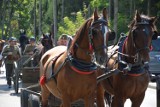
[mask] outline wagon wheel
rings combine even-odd
[[[13,77],[14,87],[15,93],[18,94],[19,84],[19,72],[15,61],[14,66],[14,73]]]

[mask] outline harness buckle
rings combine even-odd
[[[124,68],[123,71],[123,75],[127,75],[130,70],[131,72],[132,63],[131,65],[130,63],[126,65],[128,66]]]
[[[136,54],[134,60],[135,63],[138,62],[138,54]]]

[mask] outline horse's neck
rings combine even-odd
[[[91,62],[91,56],[89,54],[90,50],[89,52],[88,39],[83,39],[85,38],[81,39],[81,41],[77,43],[76,39],[75,42],[73,45],[74,46],[71,46],[72,53],[73,57],[74,57],[81,60],[88,62]]]

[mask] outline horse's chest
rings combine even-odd
[[[126,96],[130,96],[138,94],[143,92],[147,89],[149,81],[149,79],[147,73],[141,76],[134,77],[134,76],[125,75],[122,73],[119,74],[114,76],[114,88],[115,92],[118,92]]]

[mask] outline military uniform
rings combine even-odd
[[[7,85],[8,83],[10,89],[11,84],[11,78],[13,75],[13,71],[14,67],[13,69],[14,65],[13,67],[14,61],[17,61],[20,57],[21,55],[19,47],[17,45],[11,46],[12,45],[7,45],[3,48],[2,52],[2,56],[6,59],[4,60],[5,62],[6,73]]]
[[[30,55],[31,52],[33,55],[35,49],[36,47],[36,45],[27,44],[23,53],[25,55]],[[32,53],[32,52],[33,52],[33,53]]]

